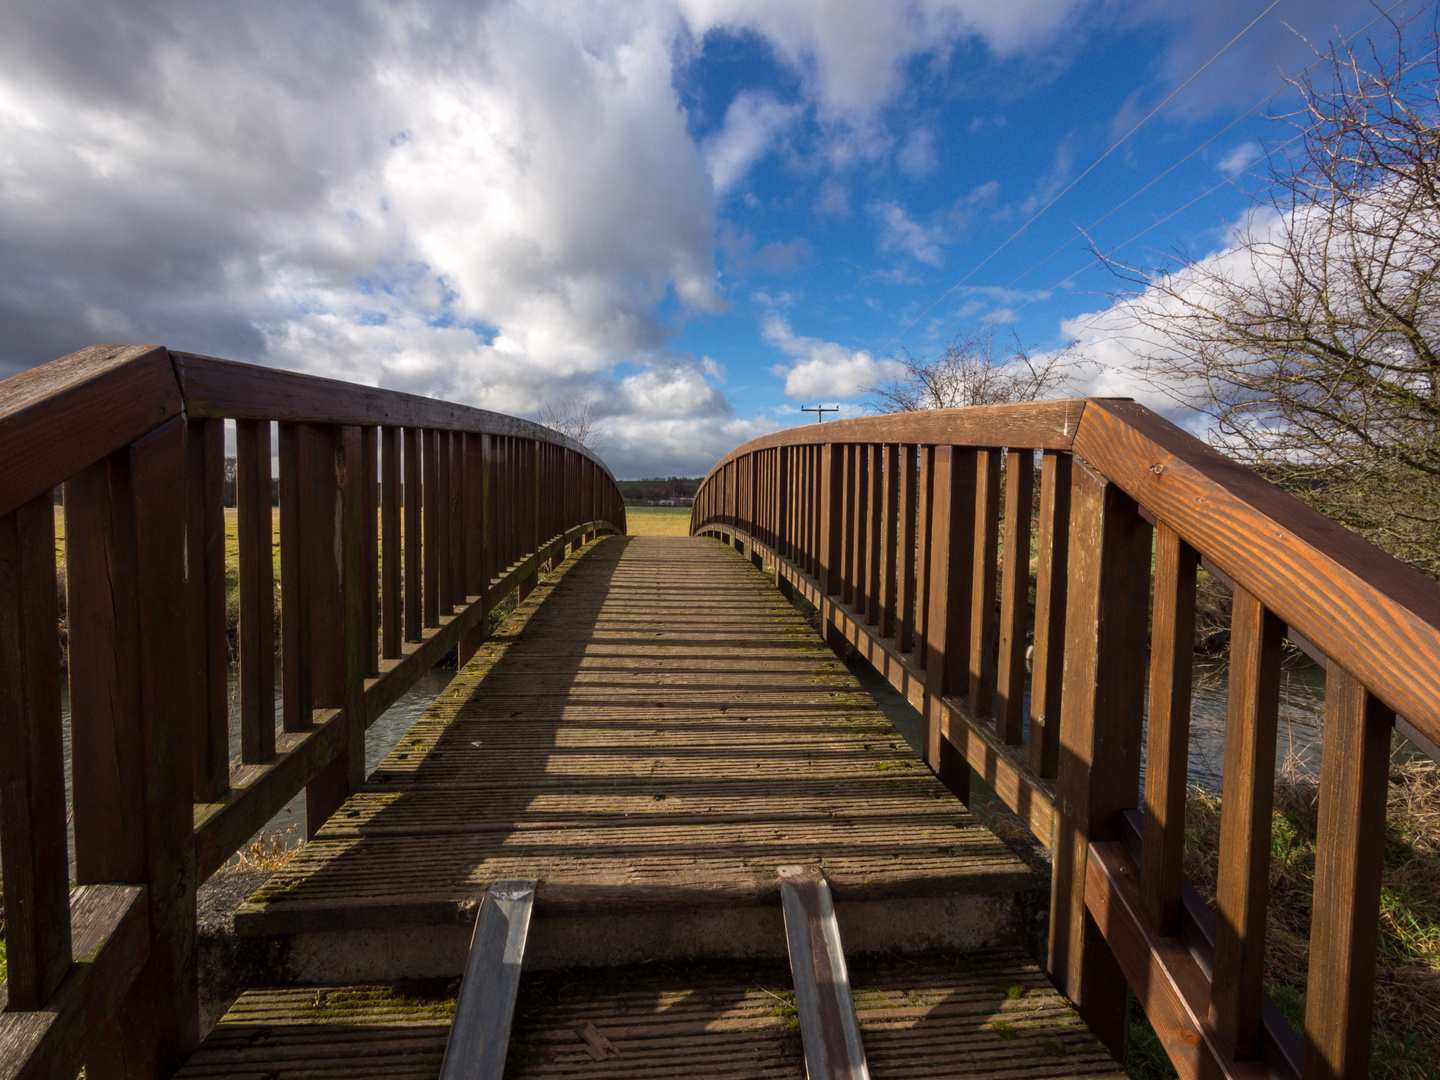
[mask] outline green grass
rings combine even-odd
[[[691,511],[689,507],[649,507],[631,506],[626,508],[627,530],[630,535],[641,536],[688,536],[690,532]]]

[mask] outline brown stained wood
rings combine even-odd
[[[1085,905],[1088,844],[1120,838],[1123,812],[1138,804],[1141,729],[1143,721],[1144,673],[1136,658],[1145,655],[1152,532],[1132,499],[1116,486],[1079,464],[1072,470],[1071,531],[1060,758],[1058,773],[1048,968],[1060,989],[1075,1001],[1087,1022],[1114,1052],[1123,1050],[1126,1026],[1125,982]]]
[[[464,448],[465,510],[464,516],[465,538],[465,592],[467,596],[482,596],[487,585],[485,532],[486,496],[484,446],[483,436],[479,434],[466,434]],[[580,506],[574,486],[574,467],[578,459],[574,454],[566,453],[567,475],[566,484],[568,499],[567,509],[562,529],[580,520]]]
[[[1440,586],[1380,551],[1357,535],[1133,402],[1097,401],[1088,404],[1076,440],[1075,451],[1123,486],[1150,511],[1319,650],[1355,672],[1373,693],[1435,743],[1440,738]]]
[[[821,503],[819,576],[821,580],[821,591],[826,597],[840,592],[841,535],[843,530],[842,461],[838,447],[825,446],[820,449],[820,499]],[[787,478],[783,470],[780,475],[782,496],[786,489]],[[781,557],[787,557],[783,543],[780,550]],[[792,452],[782,447],[780,453],[785,456]],[[778,576],[780,558],[776,558]],[[780,506],[786,505],[782,497]]]
[[[304,453],[312,463],[311,483],[306,503],[314,509],[307,547],[308,595],[310,614],[313,709],[346,708],[351,702],[349,667],[357,662],[351,650],[359,641],[351,620],[359,614],[351,604],[348,576],[353,570],[356,547],[347,527],[354,513],[346,513],[354,457],[348,453],[354,429],[315,425],[308,428],[309,438]],[[350,738],[362,721],[347,711],[347,740],[338,758],[306,785],[306,840],[310,839],[348,793],[351,767]]]
[[[531,421],[440,400],[243,363],[180,352],[170,352],[185,396],[185,406],[191,417],[242,418],[343,425],[386,425],[448,431],[465,431],[535,439],[562,445],[587,458],[608,477],[611,473],[599,458],[571,438]]]
[[[446,524],[450,533],[450,585],[449,596],[452,609],[465,603],[467,594],[466,581],[466,493],[464,463],[464,434],[452,433],[449,439],[448,497],[446,509]]]
[[[360,646],[364,676],[377,676],[380,651],[379,568],[378,507],[378,453],[376,428],[368,425],[358,429],[360,449],[359,476],[359,492],[361,523],[361,575],[363,583],[363,623]]]
[[[77,1075],[145,963],[149,951],[146,930],[147,891],[140,885],[90,885],[77,888],[68,899],[67,924],[73,926],[76,965],[71,966],[43,1012],[0,1011],[0,1072],[17,1080],[43,1080]],[[9,1005],[0,989],[0,1008]]]
[[[79,884],[144,880],[144,853],[136,844],[143,835],[143,725],[140,712],[139,643],[135,628],[137,617],[136,543],[130,456],[123,450],[73,476],[65,485],[66,556],[75,861]]]
[[[87,1062],[87,1075],[102,1080],[139,1071],[169,1072],[179,1065],[198,1042],[198,1000],[194,911],[196,880],[191,848],[192,812],[190,717],[192,686],[175,671],[190,671],[185,624],[185,506],[173,496],[185,483],[185,419],[175,418],[124,451],[127,484],[112,488],[112,499],[122,494],[130,503],[133,561],[111,568],[138,578],[133,597],[133,622],[118,628],[136,639],[131,744],[88,748],[91,776],[96,768],[118,771],[116,757],[135,757],[130,773],[138,779],[138,828],[115,841],[128,849],[122,857],[133,876],[101,879],[146,885],[149,920],[149,960]],[[78,792],[82,781],[79,747],[72,710],[72,738],[75,749],[77,880],[94,882],[95,859],[83,872],[79,860],[82,826]]]
[[[0,381],[0,516],[6,515],[180,413],[183,405],[169,354],[159,346],[96,345]]]
[[[736,458],[757,450],[786,445],[798,446],[849,443],[880,443],[884,442],[1002,447],[1020,445],[1043,449],[1070,450],[1085,410],[1092,404],[1083,398],[1042,402],[936,410],[829,421],[823,424],[802,425],[758,438],[739,446],[717,464],[711,474]]]
[[[999,627],[999,649],[995,709],[998,737],[1006,744],[1019,744],[1023,738],[1025,715],[1024,701],[1029,593],[1030,540],[1034,482],[1033,455],[1029,450],[1012,449],[1007,453],[1004,544],[1005,558],[1001,588],[1001,607]]]
[[[404,447],[403,481],[404,503],[403,536],[404,598],[404,641],[419,641],[423,628],[422,610],[421,527],[423,496],[421,480],[421,444],[423,432],[412,427],[405,427],[403,439]]]
[[[918,458],[917,447],[907,444],[900,447],[899,472],[899,515],[897,531],[898,556],[896,568],[897,579],[895,640],[900,653],[910,652],[915,646],[916,610],[917,491],[918,477]]]
[[[282,684],[282,726],[285,731],[303,731],[309,724],[313,701],[313,679],[311,655],[311,575],[308,552],[312,539],[314,471],[313,457],[309,450],[309,430],[307,425],[280,423],[278,427],[282,625],[281,652]]]
[[[1071,455],[1047,450],[1042,457],[1037,566],[1037,580],[1030,705],[1030,768],[1041,777],[1055,777],[1058,768],[1060,719],[1063,709],[1063,675],[1070,525]]]
[[[965,690],[971,715],[977,718],[992,716],[996,677],[996,618],[997,552],[999,528],[1000,454],[998,450],[975,451],[975,505],[973,516],[974,541],[971,551],[973,567],[969,581],[970,614],[969,618],[968,677]]]
[[[1326,673],[1324,739],[1305,1022],[1304,1075],[1308,1078],[1360,1078],[1370,1075],[1370,1053],[1391,734],[1395,715],[1339,664],[1331,664]]]
[[[1158,934],[1144,914],[1137,884],[1138,873],[1119,840],[1089,844],[1085,880],[1087,910],[1137,996],[1181,1080],[1270,1079],[1273,1075],[1260,1061],[1235,1061],[1209,1020],[1211,983],[1182,939]]]
[[[248,764],[267,761],[273,753],[275,734],[274,686],[275,668],[274,583],[270,434],[269,421],[236,421],[236,476],[239,630],[239,717],[241,732],[241,761]],[[197,800],[214,801],[223,796],[224,789],[197,787]]]
[[[880,623],[884,599],[881,592],[886,531],[893,530],[893,516],[886,516],[885,497],[885,460],[882,446],[872,445],[867,448],[867,465],[869,478],[868,505],[869,510],[866,543],[866,558],[867,576],[865,618],[869,624]]]
[[[842,473],[841,504],[840,601],[847,605],[853,602],[855,595],[854,565],[856,557],[855,532],[857,518],[858,480],[857,475],[858,467],[856,447],[849,444],[836,448],[843,458]]]
[[[900,526],[899,447],[887,443],[883,448],[881,465],[882,475],[882,489],[879,505],[882,530],[878,596],[879,600],[879,635],[885,638],[896,634],[897,596],[897,530]]]
[[[917,666],[923,670],[927,663],[926,646],[929,635],[928,610],[930,595],[929,583],[931,522],[934,493],[933,477],[936,449],[932,446],[919,446],[918,451],[916,545],[916,580],[914,660]]]
[[[9,1002],[13,1009],[36,1010],[47,1002],[69,969],[71,957],[64,771],[57,633],[58,617],[53,496],[47,492],[0,519],[0,852],[3,862]]]
[[[1237,586],[1233,599],[1220,836],[1220,863],[1216,893],[1217,928],[1211,1020],[1236,1058],[1254,1057],[1259,1053],[1263,986],[1264,945],[1279,699],[1280,651],[1284,624],[1247,591]]]
[[[395,426],[381,428],[380,464],[381,470],[380,490],[381,498],[381,658],[388,659],[398,656],[404,635],[401,618],[403,608],[400,527],[401,514],[400,455],[401,433]]]
[[[441,572],[441,511],[442,493],[439,458],[439,431],[427,430],[420,433],[423,473],[421,506],[423,558],[423,623],[425,627],[437,626],[442,612],[448,615],[448,609],[440,596]]]
[[[427,516],[433,510],[435,517],[433,534],[427,527],[427,538],[434,536],[435,575],[439,615],[450,615],[454,609],[452,500],[450,433],[431,431],[428,447],[433,447],[435,487],[433,503],[428,497],[425,506]],[[430,467],[432,450],[427,448],[426,467]],[[431,576],[427,568],[427,586]]]
[[[224,465],[224,422],[216,419],[189,422],[186,437],[186,564],[188,591],[186,610],[188,623],[193,695],[190,707],[192,722],[193,782],[197,791],[212,799],[219,796],[227,782],[229,757],[228,692],[229,649],[226,636],[225,529],[223,502]]]
[[[1185,833],[1184,811],[1187,787],[1196,583],[1198,555],[1172,530],[1162,524],[1156,531],[1155,570],[1145,788],[1145,821],[1141,863],[1141,891],[1143,911],[1159,935],[1170,936],[1180,933],[1182,864]]]
[[[868,569],[869,545],[868,529],[870,522],[869,504],[870,500],[870,446],[854,444],[851,448],[853,465],[853,502],[849,515],[851,544],[850,574],[853,590],[850,602],[863,619],[868,603],[869,574]]]

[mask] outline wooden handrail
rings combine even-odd
[[[305,791],[309,835],[364,781],[364,730],[451,649],[463,663],[483,639],[488,613],[512,592],[524,597],[544,569],[599,533],[625,530],[623,498],[608,469],[583,445],[529,421],[430,399],[145,346],[96,346],[0,383],[0,780],[0,823],[10,980],[1,1027],[0,1076],[42,1075],[167,1076],[197,1042],[195,889],[299,791]],[[61,734],[53,488],[65,485],[75,862],[80,898],[122,897],[124,908],[94,914],[94,902],[71,904]],[[225,421],[235,422],[239,540],[239,755],[232,760],[228,714],[223,477]],[[271,461],[279,457],[281,626],[276,627]],[[274,690],[276,630],[282,658],[283,730],[277,732]]]
[[[1366,1075],[1389,739],[1398,712],[1423,748],[1440,743],[1440,586],[1133,401],[1093,399],[881,416],[799,427],[749,442],[724,457],[699,487],[692,512],[692,532],[720,537],[772,567],[777,587],[801,593],[819,610],[831,643],[852,645],[922,712],[926,762],[961,798],[968,798],[969,766],[979,772],[1054,855],[1050,972],[1107,1044],[1124,1044],[1126,980],[1146,1007],[1183,1076],[1247,1075],[1257,1070],[1318,1077]],[[1264,996],[1261,983],[1281,640],[1287,633],[1328,668],[1310,991],[1302,1046]],[[1235,598],[1217,908],[1204,971],[1186,959],[1181,861],[1196,573],[1202,561],[1233,586]],[[1141,734],[1148,729],[1148,766],[1137,860],[1120,843],[1126,814],[1138,812]],[[1017,658],[1032,617],[1034,637],[1028,678]],[[1024,587],[1034,553],[1038,593],[1032,607]],[[1030,501],[1038,470],[1039,513]]]

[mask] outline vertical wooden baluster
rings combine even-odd
[[[121,882],[146,885],[149,922],[149,959],[85,1063],[92,1080],[139,1075],[170,1075],[198,1043],[198,991],[194,913],[196,882],[192,835],[191,669],[185,619],[185,500],[175,495],[185,490],[186,421],[179,416],[72,479],[66,486],[67,560],[72,599],[70,643],[74,827],[77,883]]]
[[[540,496],[538,466],[538,442],[525,439],[522,443],[521,501],[523,530],[520,557],[525,558],[538,550],[538,509]],[[536,568],[521,581],[517,593],[517,601],[524,601],[538,583],[538,561]]]
[[[1115,1055],[1124,1052],[1128,984],[1085,904],[1085,878],[1089,842],[1119,839],[1123,812],[1137,805],[1144,687],[1143,657],[1146,643],[1152,529],[1140,516],[1136,504],[1116,486],[1077,462],[1072,469],[1068,612],[1066,622],[1062,740],[1057,787],[1049,958],[1050,977],[1078,1006],[1083,1018]]]
[[[1007,744],[1019,744],[1023,738],[1025,717],[1024,700],[1026,638],[1029,610],[1029,573],[1031,525],[1033,501],[1033,455],[1029,449],[1011,449],[1006,456],[1005,558],[1001,596],[999,657],[995,712],[998,738]]]
[[[498,573],[498,541],[496,507],[497,478],[496,473],[496,447],[498,440],[489,434],[480,435],[481,443],[481,507],[483,546],[482,594],[489,605],[489,588]],[[584,509],[581,516],[589,520]]]
[[[1141,901],[1146,915],[1160,935],[1172,936],[1181,933],[1181,890],[1185,800],[1187,787],[1197,555],[1173,530],[1161,523],[1156,532],[1154,597],[1145,786],[1145,807],[1140,874]]]
[[[1237,585],[1233,596],[1230,668],[1226,719],[1219,864],[1216,899],[1217,920],[1210,1019],[1237,1058],[1253,1057],[1259,1054],[1263,984],[1263,955],[1279,699],[1280,653],[1283,624],[1247,591]]]
[[[944,784],[962,800],[969,799],[969,768],[943,733],[942,699],[963,691],[966,684],[966,645],[969,635],[969,600],[972,576],[975,500],[975,457],[972,449],[943,446],[935,448],[931,475],[933,491],[927,548],[929,567],[926,583],[929,590],[925,678],[925,760]]]
[[[402,598],[401,590],[400,537],[400,430],[392,425],[381,428],[381,462],[382,610],[381,617],[382,639],[382,656],[387,659],[399,658],[404,635],[401,624]]]
[[[377,491],[378,477],[377,432],[376,427],[367,425],[358,429],[360,463],[358,485],[361,544],[360,580],[364,595],[362,632],[363,652],[362,672],[366,678],[379,676],[380,630],[378,551],[379,547]]]
[[[311,840],[328,818],[363,781],[366,718],[363,691],[365,605],[363,563],[364,528],[360,465],[362,460],[358,427],[311,427],[309,453],[313,460],[314,480],[311,503],[317,508],[308,568],[311,573],[312,681],[314,707],[345,709],[346,745],[337,759],[319,773],[306,787],[306,837]]]
[[[404,636],[407,641],[419,641],[423,632],[422,537],[423,493],[421,480],[423,431],[408,426],[403,433],[404,452],[403,469],[403,554],[404,580]]]
[[[306,551],[310,541],[309,533],[314,511],[308,500],[314,485],[312,456],[304,450],[309,438],[307,425],[282,423],[278,427],[281,557],[282,635],[282,724],[285,732],[304,731],[310,726],[313,697],[310,652],[311,633],[308,570]]]
[[[907,444],[899,448],[899,517],[897,535],[898,554],[896,570],[897,582],[896,646],[901,653],[908,652],[917,645],[915,639],[917,512],[918,458],[916,446]]]
[[[1391,737],[1395,715],[1333,659],[1327,667],[1317,848],[1305,1014],[1304,1075],[1308,1080],[1368,1077]]]
[[[236,422],[236,489],[239,572],[239,669],[241,760],[247,764],[265,763],[273,757],[275,748],[275,714],[274,581],[270,425],[268,421],[240,420]]]
[[[868,517],[865,558],[867,576],[864,621],[873,626],[880,622],[882,605],[881,586],[884,551],[884,535],[893,525],[893,519],[884,516],[884,467],[883,446],[871,444],[866,447],[868,483]]]
[[[60,675],[57,661],[58,621],[53,493],[47,491],[0,520],[0,831],[6,924],[8,1010],[31,1011],[43,1008],[71,967],[71,947]]]
[[[887,444],[882,448],[880,461],[881,485],[879,503],[882,528],[879,566],[880,576],[878,592],[879,604],[879,632],[882,637],[892,637],[896,631],[897,603],[897,529],[899,525],[899,448],[893,444]]]
[[[424,430],[421,435],[423,462],[423,476],[421,484],[422,504],[423,621],[426,628],[438,626],[442,603],[440,594],[441,572],[441,484],[439,458],[439,431]]]
[[[467,590],[466,577],[467,562],[466,539],[466,490],[464,466],[464,433],[452,431],[449,436],[450,448],[448,519],[451,531],[450,549],[451,553],[451,601],[453,607],[463,607],[466,603]]]
[[[434,625],[438,624],[438,617],[451,614],[454,602],[452,544],[452,499],[450,435],[449,431],[435,431],[430,434],[433,440],[436,468],[436,487],[434,501],[436,520],[434,534],[437,546],[435,550],[438,600],[438,615]],[[433,504],[427,499],[427,512]]]
[[[976,506],[973,524],[975,535],[972,551],[973,565],[970,599],[970,634],[966,690],[970,712],[976,718],[991,715],[996,681],[996,621],[995,600],[999,522],[1000,454],[995,448],[975,451],[976,487]]]
[[[869,549],[868,529],[869,525],[869,491],[870,487],[869,446],[862,444],[852,446],[854,465],[854,507],[851,520],[852,554],[850,569],[853,586],[853,611],[858,622],[864,622],[867,605],[868,574],[867,557]]]
[[[229,788],[228,655],[225,620],[225,533],[223,499],[224,471],[224,432],[222,419],[189,421],[186,438],[186,561],[188,585],[187,617],[190,625],[190,659],[195,668],[192,686],[195,694],[190,706],[193,725],[191,736],[194,793],[197,801],[210,802],[220,799]]]
[[[819,573],[822,598],[838,595],[842,587],[840,571],[843,525],[843,460],[841,448],[833,444],[825,444],[822,449],[820,502],[821,500],[821,563]],[[827,610],[830,602],[826,599]]]
[[[1064,681],[1063,677],[1070,531],[1071,455],[1049,450],[1043,452],[1037,560],[1037,582],[1034,647],[1031,678],[1029,763],[1032,770],[1042,777],[1055,777],[1058,768]]]
[[[483,527],[484,517],[484,472],[483,439],[479,433],[466,433],[464,448],[466,557],[465,590],[467,597],[483,598],[485,590],[485,540]],[[573,480],[567,477],[567,490],[572,505],[575,500]],[[577,509],[571,505],[569,524],[574,524],[577,517]],[[567,455],[567,462],[573,461],[573,455]]]
[[[926,663],[926,651],[929,634],[928,608],[930,597],[929,580],[934,484],[935,446],[919,446],[918,451],[916,522],[917,543],[916,560],[915,642],[914,661],[923,671]]]

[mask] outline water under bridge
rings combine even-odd
[[[0,1074],[25,1077],[298,1076],[1117,1076],[1133,997],[1182,1076],[1364,1076],[1368,1065],[1390,738],[1397,729],[1430,753],[1440,739],[1440,588],[1133,402],[1074,400],[847,420],[772,434],[728,454],[698,492],[689,538],[630,538],[614,478],[586,448],[535,424],[457,405],[149,347],[97,346],[0,383],[0,827],[8,974],[0,1031]],[[1304,1025],[1293,1028],[1265,994],[1263,956],[1281,653],[1287,640],[1327,667],[1320,835]],[[1196,578],[1202,566],[1234,591],[1219,876],[1212,908],[1185,879],[1182,863]],[[196,892],[291,799],[304,791],[308,844],[233,913],[235,958],[251,982],[211,1028],[199,959]],[[458,676],[372,773],[365,770],[366,729],[424,673],[453,653]],[[859,655],[918,717],[914,751],[839,657]],[[966,810],[976,774],[1029,832],[1030,845],[1002,843]],[[55,490],[63,489],[69,760],[62,740]],[[237,544],[227,583],[224,458],[233,424]],[[238,607],[238,704],[228,702],[227,602]]]

